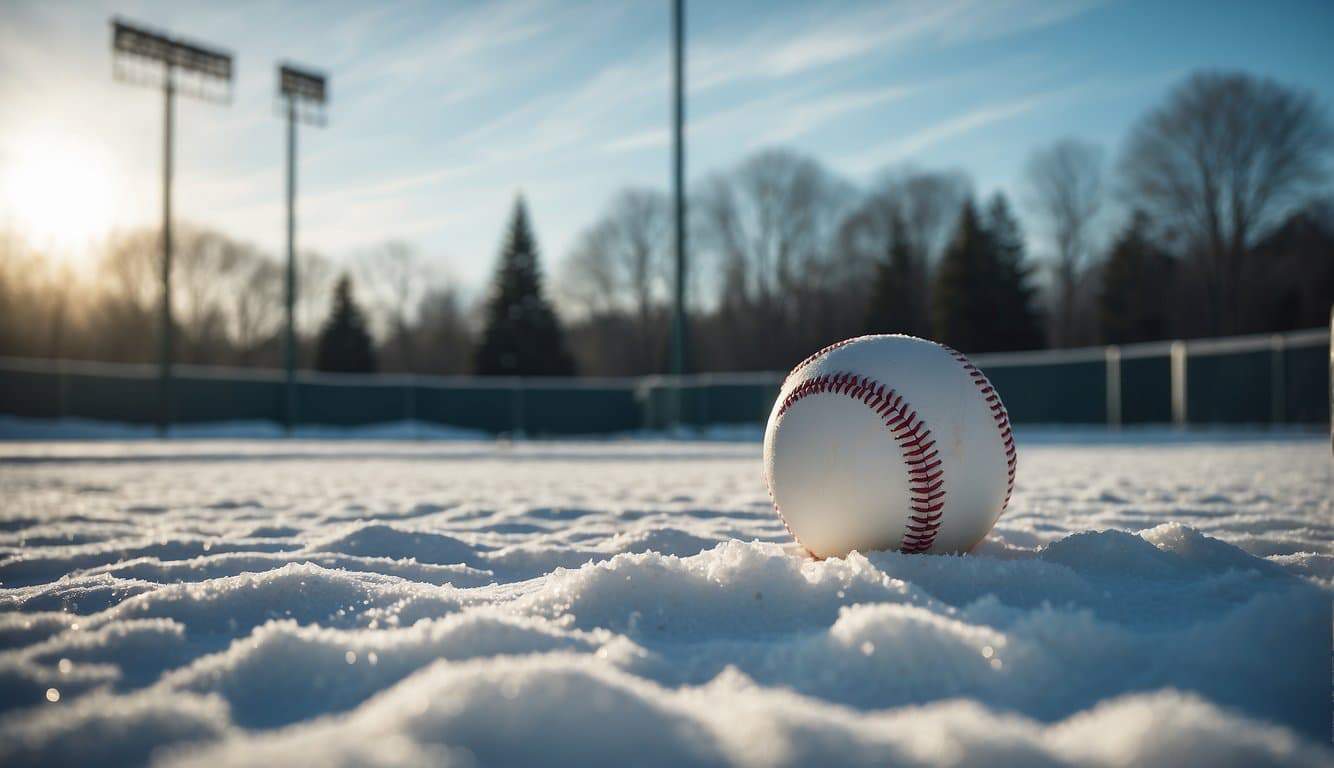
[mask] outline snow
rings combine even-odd
[[[0,764],[639,765],[1329,765],[1334,526],[1328,442],[1301,433],[1128,431],[1117,434],[1029,429],[1020,433],[1020,472],[1011,508],[976,553],[962,557],[873,552],[814,562],[792,544],[770,507],[753,440],[529,442],[373,440],[125,439],[0,442]]]

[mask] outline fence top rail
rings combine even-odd
[[[110,363],[98,361],[89,361],[57,359],[1,357],[0,362],[0,370],[50,374],[67,373],[125,378],[144,379],[156,377],[160,371],[158,364],[146,363]],[[222,369],[229,371],[238,369]],[[173,368],[180,369],[181,365]]]
[[[737,386],[780,386],[787,373],[779,371],[698,373],[681,376],[657,375],[634,377],[518,377],[457,375],[451,376],[408,374],[346,374],[299,370],[297,383],[333,386],[423,387],[449,389],[484,387],[494,389],[619,389],[642,391],[656,387]],[[0,357],[0,371],[82,375],[141,380],[155,379],[161,371],[157,363],[118,363],[57,359]],[[1263,351],[1278,347],[1297,348],[1329,346],[1331,335],[1326,327],[1275,334],[1266,334],[1183,341],[1188,355],[1212,355]],[[978,354],[970,357],[981,368],[1070,363],[1100,362],[1106,359],[1108,346],[1070,349]],[[286,380],[281,370],[188,364],[174,364],[173,369],[179,377],[276,383]],[[1121,359],[1168,356],[1174,341],[1158,341],[1117,346]]]
[[[457,389],[472,388],[528,390],[553,389],[578,390],[635,389],[641,379],[637,377],[532,377],[456,375],[446,376],[393,373],[389,374],[344,374],[308,371],[297,372],[297,383],[325,386],[343,386],[418,387],[438,389]]]
[[[1080,348],[973,354],[968,357],[977,366],[984,368],[1054,364],[1101,362],[1106,358],[1105,347]]]
[[[1330,331],[1326,329],[1311,329],[1280,334],[1262,334],[1232,337],[1185,340],[1187,354],[1202,354],[1207,355],[1263,351],[1273,349],[1276,345],[1291,348],[1320,347],[1330,345]]]
[[[1170,356],[1172,347],[1175,342],[1171,341],[1162,341],[1158,342],[1147,342],[1124,345],[1117,347],[1121,360],[1153,358],[1161,357],[1166,359]]]
[[[1267,350],[1279,345],[1290,348],[1321,347],[1330,344],[1330,331],[1324,327],[1273,334],[1257,334],[1241,336],[1182,340],[1189,354],[1215,354],[1240,353]],[[1059,363],[1090,362],[1104,360],[1108,346],[979,354],[969,356],[977,365],[995,367]],[[1174,340],[1135,343],[1117,346],[1121,359],[1169,356]]]
[[[787,376],[786,372],[768,371],[756,372],[720,372],[689,374],[679,376],[667,375],[653,375],[642,377],[639,381],[642,388],[650,388],[670,386],[692,387],[697,386],[769,386],[778,387]]]

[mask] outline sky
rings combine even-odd
[[[434,271],[478,292],[492,271],[504,225],[517,193],[526,196],[548,269],[555,272],[577,236],[624,186],[667,189],[670,182],[670,3],[665,0],[327,3],[52,2],[7,0],[0,4],[0,223],[43,248],[78,259],[111,230],[157,225],[161,215],[162,92],[113,79],[109,20],[114,14],[233,52],[236,72],[230,104],[177,100],[174,212],[177,220],[217,228],[278,255],[283,252],[285,129],[274,95],[275,63],[285,59],[329,73],[328,125],[299,128],[299,245],[344,262],[388,240],[406,241]],[[1099,145],[1113,162],[1130,126],[1190,72],[1204,68],[1242,69],[1313,91],[1328,110],[1334,103],[1334,2],[1015,0],[843,3],[693,1],[687,4],[688,179],[692,182],[735,165],[760,148],[783,145],[814,157],[855,184],[866,185],[888,167],[966,170],[980,195],[1004,190],[1025,213],[1023,167],[1031,150],[1070,135]]]

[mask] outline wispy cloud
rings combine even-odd
[[[647,130],[636,132],[611,141],[604,145],[604,149],[610,152],[617,153],[650,149],[655,149],[667,146],[670,139],[669,131],[665,128],[653,128]]]
[[[1046,96],[1036,96],[981,107],[914,133],[899,142],[896,148],[899,154],[912,154],[944,141],[1031,111],[1045,100]]]
[[[785,18],[781,22],[760,29],[745,38],[705,39],[691,52],[691,89],[705,90],[743,80],[788,78],[841,62],[847,62],[876,53],[900,55],[926,47],[996,39],[1062,22],[1107,2],[1103,0],[911,0],[839,12],[820,5],[805,14]]]
[[[786,142],[805,134],[817,127],[846,114],[871,108],[904,98],[913,92],[912,88],[899,86],[871,90],[837,93],[823,98],[794,105],[789,109],[783,110],[777,124],[769,131],[759,135],[752,144],[772,144]]]
[[[801,89],[758,98],[715,111],[689,121],[687,128],[690,138],[699,139],[702,135],[736,127],[752,137],[744,146],[776,144],[793,140],[843,115],[881,105],[908,96],[914,89],[904,86],[892,86],[886,88],[840,92],[811,97],[809,89]],[[605,143],[602,148],[611,154],[663,148],[670,144],[670,133],[666,127],[655,127],[622,135]]]
[[[1048,92],[981,106],[933,124],[870,150],[840,161],[840,166],[865,172],[907,159],[931,147],[1001,122],[1012,119],[1036,109],[1056,96],[1057,92]]]

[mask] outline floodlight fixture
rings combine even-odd
[[[327,101],[326,88],[327,79],[324,74],[298,68],[291,64],[284,63],[279,65],[279,91],[283,96],[305,99],[323,105]]]
[[[195,42],[184,40],[116,17],[112,22],[113,73],[119,81],[162,88],[164,96],[163,153],[163,210],[162,233],[159,405],[158,428],[160,433],[166,434],[174,413],[172,375],[173,354],[171,205],[172,199],[174,106],[176,92],[218,103],[230,103],[233,71],[233,61],[230,53]]]
[[[289,436],[296,426],[297,414],[295,305],[297,278],[295,236],[297,123],[305,123],[323,127],[326,123],[326,105],[328,97],[327,78],[325,74],[280,61],[278,68],[277,89],[278,106],[287,119],[287,244],[285,286],[285,328],[284,351],[286,378],[286,389],[284,421]]]
[[[230,53],[195,42],[183,39],[120,19],[113,19],[112,43],[115,75],[118,80],[164,88],[170,83],[173,90],[210,101],[226,103],[230,101],[233,76],[233,60]]]

